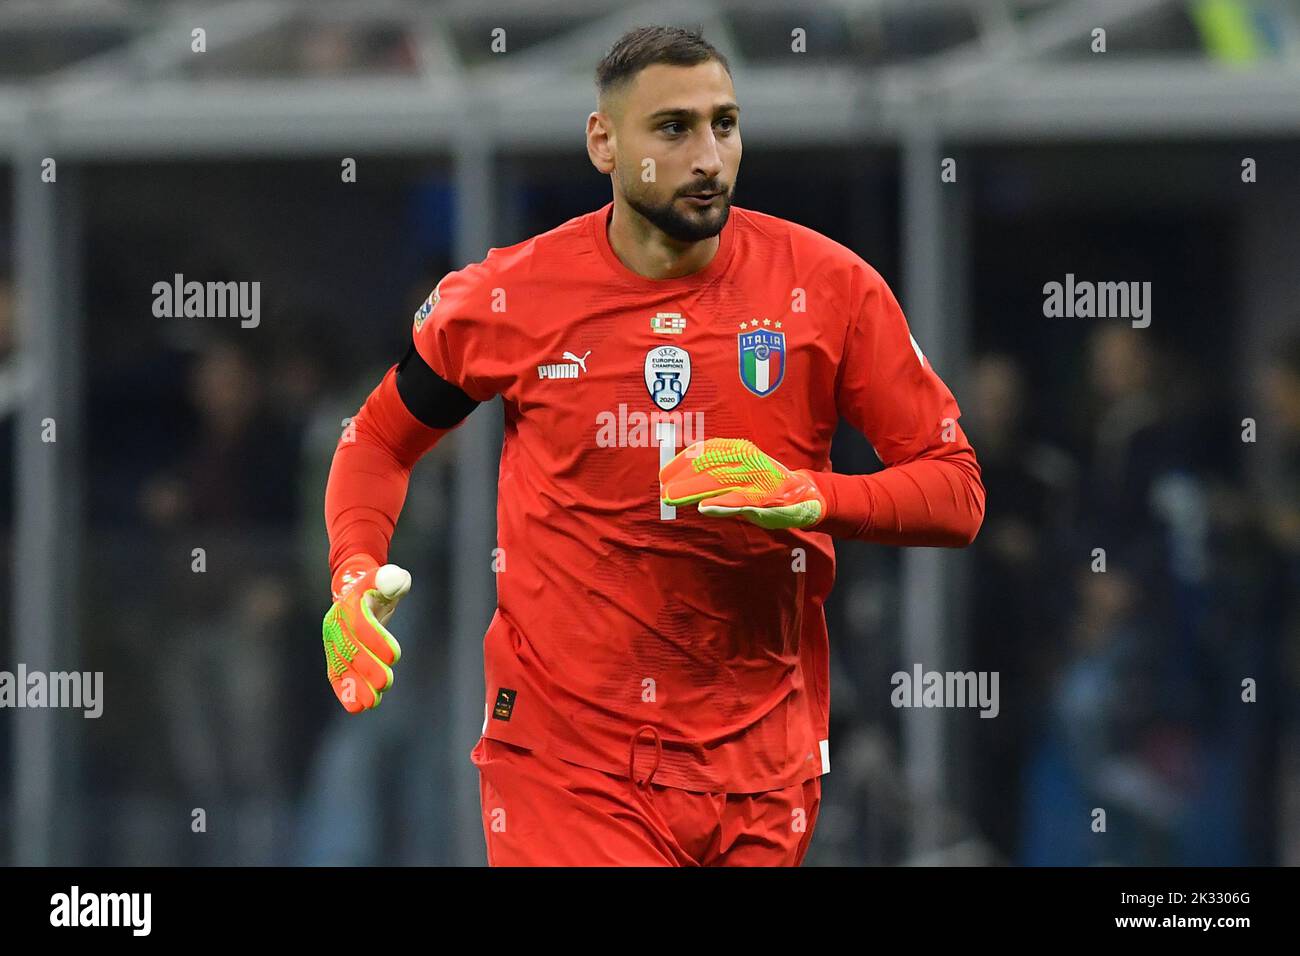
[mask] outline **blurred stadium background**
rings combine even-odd
[[[325,683],[317,625],[329,602],[322,489],[342,423],[406,347],[412,311],[444,273],[607,202],[611,186],[588,163],[582,138],[596,60],[623,30],[642,23],[697,25],[733,62],[746,146],[735,202],[808,225],[855,249],[892,283],[930,360],[955,390],[983,467],[989,508],[980,539],[964,553],[843,545],[831,608],[833,760],[808,864],[1300,864],[1300,2],[1287,0],[831,0],[797,2],[211,2],[12,0],[0,7],[0,507],[5,577],[0,669],[102,670],[105,712],[0,709],[0,862],[15,864],[482,864],[484,852],[471,750],[482,714],[481,638],[493,606],[492,549],[500,412],[483,409],[418,467],[392,554],[416,580],[395,624],[406,653],[395,691],[373,715],[349,720]],[[914,665],[1000,672],[1000,714],[892,708],[889,676]],[[1043,285],[1066,278],[1152,282],[1153,322],[1043,317]],[[152,286],[185,279],[261,282],[261,321],[154,317]],[[848,431],[836,438],[837,471],[879,468],[866,441]],[[1089,830],[1096,806],[1108,808],[1107,834]],[[1107,549],[1107,573],[1089,573],[1096,547]],[[1258,701],[1241,702],[1243,679],[1258,681]]]

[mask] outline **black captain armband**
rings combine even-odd
[[[396,384],[399,395],[411,414],[423,424],[431,428],[448,429],[462,422],[479,403],[458,387],[442,378],[427,364],[412,343],[405,355],[397,365]]]

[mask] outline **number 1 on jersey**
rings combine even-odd
[[[677,452],[677,430],[675,422],[665,422],[661,421],[656,423],[656,441],[659,447],[659,468],[661,469],[671,461]],[[676,507],[665,504],[661,499],[659,503],[661,520],[674,520],[676,516]]]

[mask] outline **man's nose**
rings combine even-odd
[[[711,128],[706,133],[701,151],[697,154],[693,168],[694,175],[713,181],[722,170],[723,165],[718,147],[716,136]]]

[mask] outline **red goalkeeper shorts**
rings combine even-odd
[[[553,756],[481,736],[470,757],[480,774],[480,794],[489,866],[800,866],[811,839],[821,801],[819,776],[787,788],[751,794],[697,792],[651,784],[655,770],[627,778],[574,764]],[[644,727],[637,734],[652,734],[656,752],[660,742],[652,728]],[[637,742],[645,738],[633,736],[629,764],[635,759]]]

